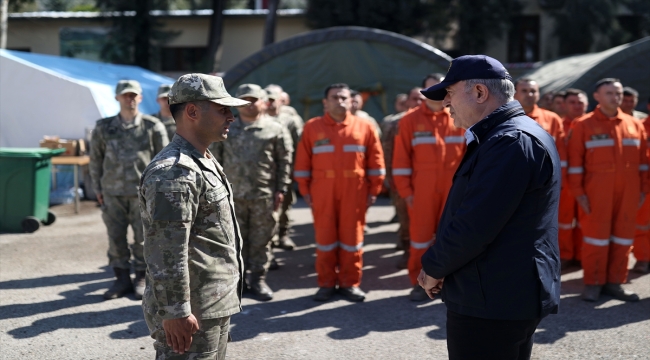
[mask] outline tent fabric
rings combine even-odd
[[[154,113],[158,111],[158,106],[155,100],[158,86],[164,83],[173,83],[174,79],[168,78],[138,67],[108,64],[90,61],[46,55],[4,50],[0,50],[0,147],[31,147],[38,146],[38,141],[46,135],[57,135],[63,138],[85,138],[88,131],[94,128],[96,120],[119,113],[119,105],[114,97],[115,84],[121,79],[134,79],[139,81],[143,88],[143,100],[139,110],[144,113]]]
[[[231,94],[240,84],[253,83],[263,86],[272,83],[279,84],[292,97],[292,104],[305,119],[322,114],[322,105],[323,91],[329,84],[342,82],[370,97],[363,109],[379,120],[393,111],[394,97],[399,93],[405,93],[415,86],[420,86],[422,80],[427,74],[435,72],[445,73],[449,66],[452,58],[434,47],[405,36],[382,30],[359,27],[334,27],[301,34],[272,45],[268,46],[244,60],[224,75],[224,81]]]
[[[619,46],[597,53],[572,56],[549,62],[523,76],[537,81],[542,93],[563,90],[567,88],[576,88],[584,90],[589,94],[593,93],[595,83],[602,78],[611,77],[620,79],[624,86],[629,86],[640,92],[639,104],[637,110],[646,111],[646,104],[650,94],[650,45],[650,37],[646,37],[637,41]],[[590,104],[592,108],[596,105],[592,100]]]

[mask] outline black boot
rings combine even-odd
[[[273,292],[270,288],[265,281],[265,272],[252,272],[250,275],[250,279],[249,284],[251,292],[252,292],[257,300],[263,301],[267,301],[272,300],[273,296]]]
[[[129,269],[113,268],[115,273],[116,279],[112,286],[105,292],[103,296],[105,300],[115,299],[121,297],[130,292],[133,292],[133,285],[131,281]]]
[[[133,283],[134,289],[134,293],[135,299],[140,300],[142,299],[144,293],[145,287],[145,283],[146,271],[142,270],[140,271],[136,271],[135,274],[135,278]]]

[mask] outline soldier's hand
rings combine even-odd
[[[199,330],[199,325],[195,316],[192,314],[187,317],[174,319],[165,319],[162,323],[166,338],[167,345],[172,348],[174,352],[181,354],[189,350],[192,340],[192,335]]]
[[[413,206],[413,199],[414,199],[413,195],[411,195],[409,196],[404,199],[407,205],[412,208]]]
[[[576,197],[576,200],[586,214],[590,214],[590,206],[588,198],[586,195],[583,195]]]
[[[100,205],[103,206],[104,202],[103,201],[103,197],[101,193],[96,193],[97,200]]]
[[[277,211],[279,207],[280,207],[284,200],[284,194],[280,192],[275,192],[274,204],[274,208],[273,206],[274,211]]]
[[[640,196],[640,198],[638,206],[640,209],[644,203],[646,199],[646,195],[645,193],[641,193]]]
[[[307,194],[303,196],[303,198],[308,206],[311,208],[312,207],[311,196],[308,194]]]

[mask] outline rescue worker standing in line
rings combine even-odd
[[[292,138],[294,159],[292,159],[292,165],[295,158],[295,151],[301,137],[304,125],[302,118],[299,115],[283,111],[284,105],[280,100],[282,94],[275,88],[271,87],[266,89],[268,100],[268,105],[267,114],[275,118],[275,120],[286,128]],[[279,219],[279,228],[277,246],[284,250],[290,251],[295,248],[295,244],[289,236],[290,228],[290,224],[289,211],[295,202],[296,196],[292,187],[290,186],[285,197],[280,210]]]
[[[650,200],[646,199],[638,213],[635,237],[633,247],[633,251],[636,261],[632,271],[643,274],[650,273]],[[650,157],[650,115],[644,119],[643,124],[646,131],[646,135],[649,136],[647,144],[649,145],[648,154]],[[647,105],[648,112],[650,113],[650,100],[649,98]]]
[[[566,115],[567,110],[566,109],[565,100],[566,92],[564,91],[558,91],[554,93],[553,98],[551,111],[558,115],[561,119],[562,118]]]
[[[396,249],[405,251],[396,264],[399,269],[407,269],[410,250],[410,223],[407,204],[404,199],[399,196],[393,180],[392,167],[395,139],[397,132],[399,123],[408,110],[413,109],[418,108],[425,98],[420,92],[421,87],[416,87],[410,90],[405,106],[407,110],[393,115],[387,116],[382,123],[382,145],[387,172],[385,182],[387,185],[392,203],[395,208],[396,215],[400,226],[398,230],[398,240]]]
[[[144,291],[146,266],[143,253],[143,227],[137,193],[137,189],[142,172],[158,152],[162,150],[169,142],[164,125],[157,119],[139,112],[138,107],[142,100],[142,89],[138,81],[132,80],[120,80],[116,88],[116,99],[120,105],[119,115],[98,120],[93,132],[90,147],[90,160],[89,169],[92,185],[102,210],[102,219],[106,225],[109,241],[108,257],[109,265],[113,268],[116,278],[115,282],[102,296],[107,300],[117,298],[134,291],[136,299],[141,299]],[[134,242],[129,250],[127,235],[129,224],[133,230]],[[135,272],[134,287],[130,277],[131,264]],[[129,260],[133,254],[133,263]]]
[[[443,102],[427,99],[416,109],[409,112],[401,119],[395,139],[395,147],[393,157],[393,180],[400,197],[406,200],[410,217],[410,236],[411,236],[408,265],[409,277],[413,288],[409,296],[410,301],[423,301],[428,298],[425,291],[418,283],[418,276],[422,270],[421,257],[433,243],[438,225],[455,172],[464,154],[466,146],[463,129],[455,127],[448,109],[443,106]],[[423,88],[428,88],[440,83],[443,79],[442,73],[426,76]]]
[[[243,252],[244,266],[248,275],[247,286],[258,300],[267,301],[272,299],[273,293],[265,280],[270,265],[271,255],[270,242],[277,231],[278,211],[291,183],[291,168],[293,145],[288,132],[273,118],[265,114],[267,94],[260,86],[253,84],[243,84],[237,88],[236,97],[251,104],[239,108],[239,115],[231,125],[227,141],[214,143],[210,148],[216,159],[223,166],[224,171],[233,182],[233,194],[236,210],[236,215],[240,228],[243,241]]]
[[[623,87],[623,99],[621,103],[621,110],[625,113],[634,117],[639,120],[643,120],[649,115],[643,112],[639,111],[635,109],[638,103],[638,99],[639,95],[637,91],[633,88],[629,87]]]
[[[169,97],[169,92],[171,88],[172,84],[164,84],[159,86],[156,100],[160,107],[160,111],[157,113],[152,115],[160,120],[165,126],[170,143],[176,131],[176,122],[172,116],[168,102]]]
[[[337,290],[350,301],[364,301],[365,293],[359,288],[362,274],[362,262],[365,216],[367,208],[375,202],[385,176],[385,169],[382,149],[375,130],[370,123],[350,114],[351,100],[350,89],[345,83],[329,85],[325,90],[323,102],[324,116],[313,118],[306,123],[297,152],[294,176],[299,185],[299,190],[306,202],[312,208],[316,242],[316,268],[319,289],[313,299],[317,301],[328,301]]]
[[[565,269],[572,266],[580,264],[581,258],[583,238],[578,221],[578,206],[569,186],[566,182],[562,187],[560,195],[559,218],[558,226],[559,230],[558,238],[561,262],[561,269]],[[567,112],[563,120],[563,127],[566,134],[570,130],[574,121],[585,115],[588,105],[588,99],[586,94],[583,90],[569,88],[565,92],[565,103]]]
[[[599,104],[594,111],[574,122],[568,137],[569,166],[568,171],[569,186],[580,207],[580,223],[583,234],[582,263],[585,287],[581,298],[586,301],[597,301],[601,292],[623,301],[639,301],[638,295],[620,286],[627,281],[628,259],[634,238],[635,221],[638,209],[642,205],[648,190],[648,164],[646,140],[647,136],[642,124],[631,116],[623,113],[619,108],[624,90],[618,79],[606,78],[599,81],[595,87],[594,97]]]

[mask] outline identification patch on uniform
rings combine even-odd
[[[611,138],[609,134],[596,134],[591,136],[591,140],[598,140],[607,139]]]
[[[413,133],[413,137],[430,137],[432,136],[432,132],[430,131],[418,131]]]
[[[314,145],[315,146],[320,146],[330,144],[330,140],[329,138],[325,138],[323,139],[317,140]]]
[[[189,184],[183,182],[179,182],[171,180],[157,182],[156,187],[155,196],[152,207],[152,219],[166,221],[179,221],[186,222],[191,220],[191,214],[189,200],[190,193]]]

